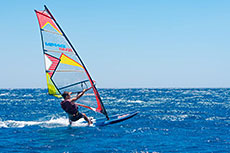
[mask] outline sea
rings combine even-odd
[[[161,153],[176,152],[230,152],[230,89],[222,88],[202,88],[182,89],[178,88],[162,89],[153,89],[141,88],[137,89],[98,89],[109,116],[136,111],[140,111],[137,115],[125,121],[107,126],[89,126],[81,122],[75,124],[75,126],[69,126],[68,119],[66,115],[60,107],[60,100],[47,94],[47,89],[0,89],[0,152],[74,152],[78,153],[85,152],[105,153],[116,152],[142,152],[157,152]],[[85,113],[92,118],[103,117],[91,111],[80,108],[80,111]]]

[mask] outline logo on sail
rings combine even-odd
[[[59,50],[63,51],[72,52],[72,49],[71,48],[67,48],[65,44],[61,44],[49,42],[45,42],[45,45],[51,47],[58,47],[59,49]]]

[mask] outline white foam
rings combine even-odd
[[[117,98],[113,97],[108,97],[104,98],[102,97],[100,98],[107,100],[105,99],[110,100],[115,100]]]
[[[33,95],[31,94],[27,94],[23,95],[23,97],[33,97]]]
[[[22,128],[28,126],[38,126],[46,128],[66,127],[70,126],[69,123],[69,119],[65,117],[61,117],[57,118],[52,117],[52,118],[48,120],[38,121],[22,121],[8,120],[4,121],[0,120],[0,128]],[[71,127],[83,127],[88,126],[88,123],[84,121],[83,117],[82,119],[81,119],[77,121],[72,123]],[[95,122],[95,120],[91,120],[94,122]],[[92,124],[91,126],[93,126]]]
[[[206,118],[207,121],[214,121],[223,120],[227,120],[227,118],[225,117],[221,117],[216,116],[212,117]]]
[[[8,93],[4,93],[0,94],[0,96],[6,96],[10,94]]]
[[[7,126],[4,122],[0,121],[0,128],[7,128]]]
[[[187,115],[166,115],[162,116],[161,118],[161,116],[157,118],[160,118],[162,120],[175,121],[185,121],[183,120],[189,116]]]
[[[144,103],[146,101],[138,100],[129,100],[126,102],[133,103]]]

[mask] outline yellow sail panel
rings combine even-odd
[[[48,89],[48,93],[58,98],[62,98],[62,97],[54,85],[51,79],[50,80],[50,76],[47,72],[46,74],[47,82]]]
[[[73,66],[77,66],[83,68],[83,66],[74,60],[64,54],[62,54],[60,58],[60,63],[65,64],[72,65]]]
[[[44,24],[41,28],[42,29],[47,25],[49,24],[51,26],[60,34],[62,35],[62,33],[57,29],[59,28],[55,28],[57,27],[53,24],[50,24],[53,22],[50,23],[48,22]]]

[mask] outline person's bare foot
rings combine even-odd
[[[88,118],[88,122],[89,120],[88,124],[89,126],[93,124],[93,121],[92,123],[91,118]]]
[[[93,124],[94,123],[90,120],[89,119],[88,126],[89,126]]]

